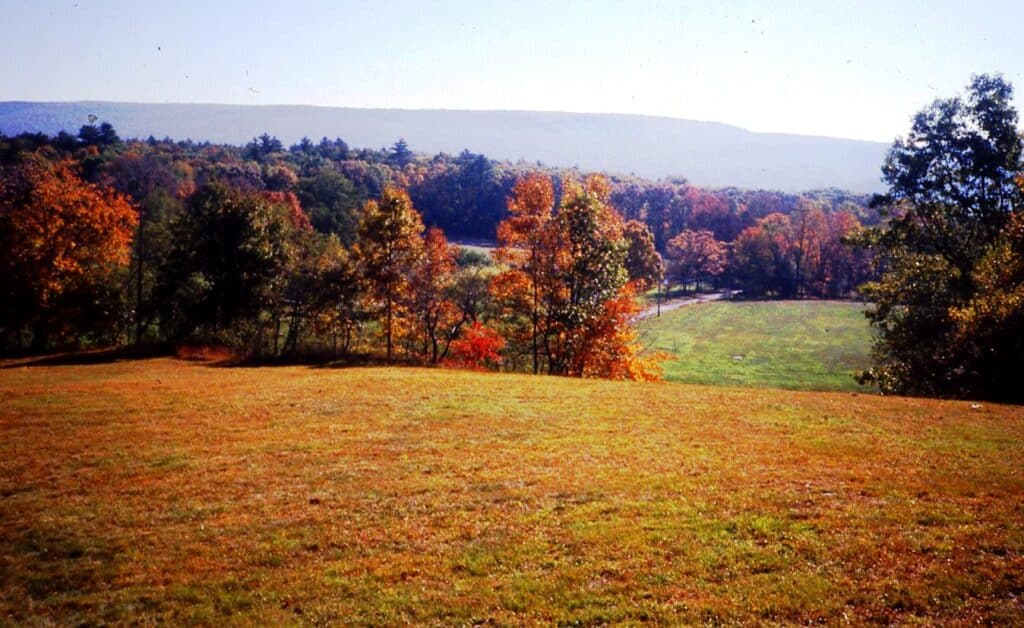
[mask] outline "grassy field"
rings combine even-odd
[[[870,365],[869,353],[871,340],[869,325],[863,314],[865,305],[847,302],[798,301],[742,302],[714,302],[685,307],[643,321],[644,339],[658,349],[669,352],[676,357],[665,365],[665,379],[687,383],[759,386],[807,390],[857,391],[862,389],[853,378],[854,373]]]
[[[405,368],[227,368],[168,359],[75,366],[10,366],[0,372],[0,624],[140,622],[270,624],[349,622],[362,624],[819,622],[909,621],[1024,622],[1024,412],[1016,407],[858,395],[665,384],[639,384]]]
[[[487,241],[477,240],[453,240],[451,244],[465,250],[474,252],[491,258],[496,247],[495,243]]]

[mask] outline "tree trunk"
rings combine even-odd
[[[386,300],[386,344],[387,362],[392,363],[393,348],[392,341],[392,300],[390,290]]]
[[[291,355],[297,355],[297,341],[301,326],[301,317],[298,308],[294,308],[290,320],[288,334],[285,345],[285,350],[290,352]]]
[[[275,327],[273,349],[273,354],[274,358],[278,357],[280,329],[281,325],[280,315],[275,315]]]
[[[532,333],[533,365],[533,372],[535,375],[539,373],[539,366],[538,321],[539,312],[538,297],[538,292],[535,280],[533,283],[533,303],[532,322],[533,326]]]
[[[143,275],[144,235],[144,224],[143,220],[144,214],[140,209],[139,216],[139,238],[137,256],[136,283],[135,332],[135,343],[137,348],[141,345],[142,323],[142,319]]]

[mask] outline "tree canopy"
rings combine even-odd
[[[963,96],[936,100],[916,115],[909,135],[894,142],[882,171],[891,191],[878,201],[884,205],[885,225],[868,231],[860,241],[875,250],[881,271],[879,280],[865,285],[864,292],[876,305],[867,313],[876,331],[875,366],[861,376],[863,381],[875,383],[887,391],[918,394],[1022,398],[1024,391],[1017,381],[1009,382],[998,371],[1021,373],[1021,354],[1012,343],[992,344],[991,339],[1022,333],[1019,319],[1006,315],[993,315],[992,296],[1014,287],[997,282],[996,259],[1007,269],[1015,268],[1014,257],[1023,253],[1013,232],[1022,204],[1020,183],[1022,142],[1017,130],[1018,114],[1011,104],[1013,87],[999,75],[975,75]]]
[[[21,327],[28,325],[34,328],[33,344],[44,347],[46,338],[76,318],[66,297],[88,285],[109,281],[112,271],[128,264],[130,243],[138,217],[126,198],[110,189],[83,181],[78,167],[69,160],[49,161],[37,154],[27,155],[19,164],[0,169],[0,282],[0,297],[5,304],[0,315],[0,331],[17,334]]]

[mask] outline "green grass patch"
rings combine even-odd
[[[642,321],[644,338],[657,349],[671,353],[675,357],[664,366],[667,380],[699,384],[754,386],[793,389],[839,391],[863,390],[854,379],[854,374],[870,365],[871,332],[864,314],[865,305],[855,303],[819,301],[785,301],[781,302],[714,302],[688,306]]]

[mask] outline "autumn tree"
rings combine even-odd
[[[831,297],[846,296],[870,276],[869,254],[863,249],[852,248],[845,242],[860,232],[861,224],[852,213],[845,211],[826,213],[819,204],[798,200],[796,209],[790,215],[774,212],[759,219],[756,224],[743,230],[733,243],[729,261],[730,276],[747,296],[771,296],[787,298],[808,296]]]
[[[629,277],[640,291],[645,291],[657,285],[662,279],[664,272],[664,265],[661,257],[655,248],[653,234],[647,225],[637,220],[626,221],[623,231],[623,235],[627,242],[626,268]]]
[[[354,254],[368,287],[370,296],[376,301],[383,322],[386,344],[386,355],[389,362],[393,360],[395,315],[408,289],[408,283],[411,272],[422,255],[423,247],[422,235],[424,228],[420,214],[415,210],[407,193],[399,188],[385,186],[380,201],[369,200],[363,210],[358,230],[359,240],[354,249]]]
[[[407,295],[409,312],[416,321],[415,329],[421,340],[421,351],[434,365],[446,356],[450,344],[466,321],[466,315],[452,299],[457,270],[455,247],[451,246],[440,229],[431,227],[424,236],[423,253],[411,270]]]
[[[277,192],[283,192],[292,190],[298,181],[298,177],[294,171],[289,167],[281,164],[264,165],[262,176],[264,185],[267,190]]]
[[[864,248],[852,246],[849,243],[857,238],[862,229],[862,225],[856,216],[850,211],[842,210],[826,216],[828,235],[822,246],[820,269],[816,283],[820,286],[819,296],[835,298],[847,296],[861,284],[870,279],[872,270],[869,252]]]
[[[464,332],[460,337],[452,341],[451,346],[452,358],[446,362],[455,366],[477,370],[499,367],[502,363],[501,351],[505,345],[505,340],[497,331],[485,326],[479,321],[474,321]]]
[[[497,279],[494,285],[497,293],[504,298],[523,299],[529,309],[530,332],[533,372],[538,373],[540,369],[542,323],[547,317],[543,309],[555,287],[555,260],[559,244],[553,222],[554,188],[550,177],[534,172],[518,180],[508,201],[509,218],[500,223],[497,232],[499,245],[494,256],[511,269]]]
[[[563,180],[561,200],[556,212],[552,210],[553,188],[550,179],[542,175],[527,175],[519,180],[509,201],[510,217],[500,225],[498,259],[509,267],[492,281],[492,290],[505,309],[524,314],[528,338],[531,342],[535,373],[540,370],[540,357],[544,357],[547,373],[574,376],[611,376],[611,372],[641,376],[643,356],[628,328],[633,321],[627,303],[639,308],[626,266],[628,247],[623,219],[610,203],[611,189],[606,178],[594,174],[581,181]]]
[[[799,199],[795,210],[790,218],[790,232],[787,236],[787,250],[792,259],[794,271],[793,284],[790,293],[797,297],[806,296],[808,292],[821,292],[821,285],[808,286],[809,278],[816,278],[820,270],[823,250],[828,238],[827,220],[819,205],[805,199]]]
[[[762,226],[757,225],[744,229],[737,237],[732,248],[730,262],[733,278],[746,297],[765,297],[770,293],[776,273],[777,256],[775,243]]]
[[[36,154],[26,156],[21,162],[0,171],[0,248],[4,253],[0,260],[0,296],[5,304],[0,315],[0,325],[20,343],[21,330],[27,326],[32,329],[32,344],[35,349],[43,349],[55,322],[74,324],[76,318],[68,312],[61,313],[62,298],[75,290],[92,290],[106,283],[115,269],[124,267],[129,260],[131,239],[137,219],[135,211],[124,197],[108,188],[83,181],[74,163],[67,160],[51,162]]]
[[[278,288],[267,298],[267,308],[272,327],[272,355],[276,357],[288,353],[294,355],[299,353],[299,339],[307,330],[318,331],[315,320],[325,297],[329,296],[329,273],[336,264],[348,267],[347,259],[333,234],[327,235],[316,232],[293,193],[270,192],[260,195],[282,209],[286,209],[290,229],[285,230],[287,262],[276,282]],[[286,329],[283,345],[279,345],[282,326]]]
[[[296,240],[297,254],[287,270],[285,287],[279,301],[288,321],[288,331],[284,347],[286,351],[298,352],[298,340],[304,327],[311,337],[318,340],[329,339],[332,357],[337,358],[339,350],[346,354],[351,350],[354,337],[365,316],[365,310],[361,306],[361,284],[357,268],[347,250],[334,234],[320,234],[307,229],[299,229]]]
[[[970,312],[985,312],[997,273],[994,267],[1016,240],[1004,232],[1013,225],[1024,201],[1016,180],[1020,176],[1022,143],[1017,127],[1018,115],[1012,104],[1012,86],[999,76],[974,76],[964,96],[937,100],[916,115],[908,137],[894,141],[882,170],[890,192],[882,199],[885,224],[866,232],[860,242],[873,250],[883,274],[862,289],[875,306],[867,314],[876,332],[873,352],[876,364],[860,378],[890,392],[963,396],[1008,394],[1010,388],[996,369],[1008,363],[978,358],[978,351],[998,354],[1003,348],[987,343],[1005,339],[1002,317]],[[978,342],[965,343],[965,324]],[[996,391],[986,384],[989,379],[1003,382]],[[1020,391],[1019,380],[1011,387]]]
[[[790,297],[794,295],[795,281],[795,269],[792,237],[794,232],[790,218],[785,214],[774,212],[758,220],[756,224],[741,232],[734,243],[731,257],[732,275],[745,295],[753,297]]]
[[[315,248],[312,252],[308,266],[309,312],[310,324],[315,334],[329,337],[332,357],[337,357],[340,349],[343,354],[350,354],[355,336],[366,314],[361,306],[362,288],[358,268],[348,251],[334,233],[314,238]]]
[[[741,216],[737,213],[735,205],[721,193],[715,193],[692,187],[688,187],[684,196],[689,209],[689,219],[687,228],[694,231],[711,231],[715,240],[724,241],[732,241],[744,227]]]
[[[608,300],[614,298],[629,280],[625,266],[626,244],[622,234],[623,220],[610,204],[610,187],[604,176],[590,175],[581,184],[570,181],[566,183],[555,225],[559,245],[556,260],[558,266],[559,290],[551,292],[554,302],[550,308],[554,322],[544,339],[550,363],[550,371],[554,373],[581,376],[586,373],[590,361],[601,357],[593,351],[599,338],[593,332]]]
[[[588,354],[580,362],[580,375],[586,377],[598,377],[608,379],[645,381],[659,381],[663,375],[661,363],[670,356],[661,352],[647,353],[640,343],[636,326],[643,306],[636,296],[633,283],[628,283],[613,297],[604,302],[600,313],[585,330],[590,340],[586,343]]]
[[[684,286],[691,281],[695,282],[698,292],[702,280],[716,277],[725,271],[727,262],[727,249],[725,243],[715,239],[714,233],[708,230],[684,230],[667,243],[667,256],[670,261],[670,274],[676,282]]]

